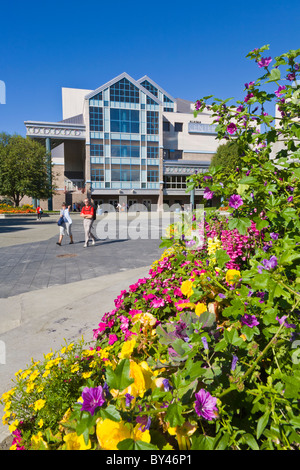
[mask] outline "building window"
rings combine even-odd
[[[102,156],[104,155],[103,150],[103,144],[91,144],[90,147],[90,156]]]
[[[159,158],[159,149],[158,147],[150,146],[148,144],[147,149],[147,158]]]
[[[114,157],[123,157],[140,158],[140,148],[141,147],[128,144],[124,145],[120,143],[116,144],[115,143],[111,145],[111,156]]]
[[[124,78],[119,81],[110,87],[110,100],[116,102],[122,102],[139,103],[139,89],[130,82],[130,81]]]
[[[167,131],[166,132],[170,131],[170,122],[168,121],[163,121],[163,131]]]
[[[111,181],[118,182],[135,182],[140,181],[140,169],[138,168],[133,167],[129,166],[125,167],[124,166],[120,166],[118,167],[113,167],[111,170]]]
[[[147,181],[152,182],[158,182],[159,180],[159,171],[157,170],[152,170],[148,169],[147,172]]]
[[[155,97],[158,97],[158,89],[152,85],[149,81],[146,80],[141,83],[141,84],[144,88],[151,92]]]
[[[92,181],[96,181],[101,182],[99,181],[104,181],[104,169],[94,168],[92,168],[91,171],[91,179]]]
[[[135,110],[121,109],[117,109],[111,108],[110,111],[111,128],[111,132],[137,133],[139,133],[139,111]]]
[[[183,123],[181,123],[175,122],[175,127],[174,125],[175,131],[176,132],[182,132],[183,128]]]
[[[164,112],[174,112],[174,109],[173,108],[169,108],[165,107],[163,108]]]
[[[184,175],[171,175],[169,176],[164,176],[164,187],[167,189],[186,189],[186,176]]]
[[[103,131],[103,109],[100,107],[92,107],[91,105],[90,110],[90,130],[93,131]]]
[[[147,111],[147,134],[158,134],[159,130],[159,113],[155,111]]]

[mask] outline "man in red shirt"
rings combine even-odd
[[[80,216],[83,217],[83,221],[85,236],[85,242],[84,247],[88,247],[89,239],[90,238],[92,238],[92,243],[94,246],[96,240],[95,236],[91,233],[92,226],[94,219],[94,213],[95,209],[94,208],[90,203],[89,199],[86,198],[84,201],[84,205],[81,211],[81,212]]]

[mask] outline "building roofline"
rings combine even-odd
[[[152,99],[158,104],[161,105],[162,103],[160,100],[153,95],[141,85],[138,82],[125,72],[123,72],[123,73],[117,76],[113,79],[99,87],[92,92],[86,95],[85,98],[86,100],[91,98],[97,94],[103,91],[107,88],[111,86],[123,78],[125,78],[135,85],[138,89],[144,93]]]
[[[145,75],[144,76],[136,81],[139,83],[140,83],[145,80],[149,81],[153,86],[157,88],[165,95],[175,103],[176,101],[176,99],[162,88],[162,87],[152,80],[149,76]]]

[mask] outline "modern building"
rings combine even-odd
[[[44,143],[51,156],[53,167],[53,177],[56,188],[54,196],[48,201],[40,201],[42,207],[55,210],[60,208],[62,201],[72,204],[81,203],[86,196],[91,197],[96,204],[116,204],[124,201],[129,206],[136,203],[144,204],[148,208],[162,208],[164,203],[169,205],[190,203],[190,196],[186,191],[186,179],[189,174],[207,171],[212,157],[219,144],[216,138],[215,126],[209,113],[202,113],[194,117],[194,103],[173,97],[147,76],[135,80],[126,73],[122,74],[94,90],[62,88],[62,122],[25,121],[27,136]],[[199,204],[203,190],[196,190],[194,202]]]

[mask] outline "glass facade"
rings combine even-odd
[[[139,89],[128,80],[124,78],[119,81],[110,87],[110,100],[114,102],[120,102],[139,103]]]
[[[100,107],[98,107],[90,106],[90,130],[93,131],[103,131],[103,109]]]
[[[126,109],[110,108],[110,118],[111,132],[134,133],[139,133],[139,111],[135,110]]]
[[[144,92],[141,86],[137,86],[125,77],[109,85],[100,92],[89,98],[90,138],[90,156],[92,189],[159,189],[159,143],[160,121],[159,102],[147,95],[146,89],[157,97],[161,92],[147,81]]]

